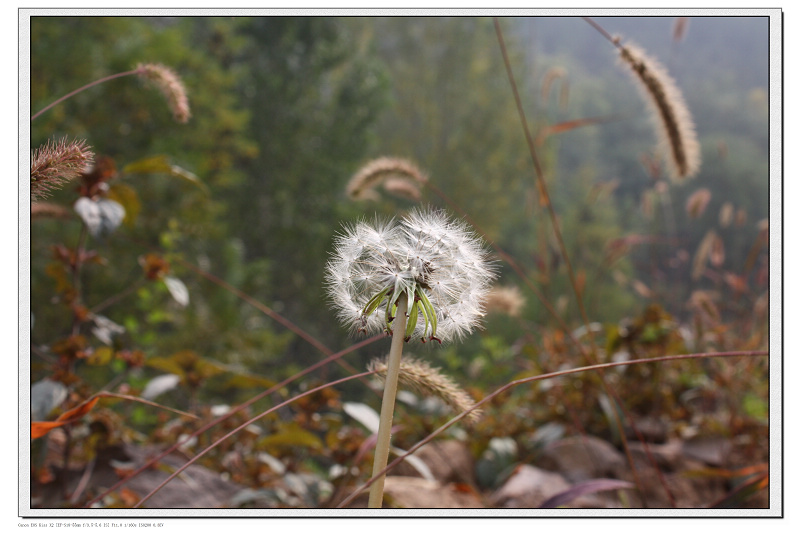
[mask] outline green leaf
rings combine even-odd
[[[314,434],[294,424],[290,424],[280,429],[279,432],[265,437],[259,440],[258,446],[267,448],[282,447],[306,447],[316,449],[320,449],[324,446],[322,440]]]
[[[745,393],[743,400],[743,407],[746,414],[757,419],[766,421],[768,418],[769,408],[768,403],[764,398],[752,393]]]
[[[95,366],[103,366],[108,364],[112,359],[114,352],[111,348],[107,346],[103,346],[96,349],[86,360],[87,364]]]
[[[181,365],[171,357],[152,357],[146,360],[147,366],[163,371],[167,373],[174,374],[183,377],[185,376],[185,372]]]
[[[224,366],[209,359],[201,358],[196,363],[195,368],[202,378],[207,378],[229,371]]]
[[[172,177],[180,178],[200,188],[204,193],[209,194],[207,186],[194,174],[176,165],[171,164],[167,156],[162,155],[144,159],[128,164],[123,168],[123,172],[129,174],[166,174]]]
[[[267,389],[275,385],[274,381],[259,376],[247,375],[235,375],[225,382],[225,387],[238,389],[249,388],[260,388]]]

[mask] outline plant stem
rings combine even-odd
[[[123,72],[108,76],[85,85],[61,97],[36,113],[31,118],[32,121],[45,112],[58,104],[71,97],[87,89],[110,80],[139,73],[139,69],[134,69],[134,70]]]
[[[459,414],[437,429],[393,460],[394,461],[382,470],[388,470],[392,468],[459,421],[469,415],[469,413],[489,403],[496,397],[517,386],[543,380],[561,377],[565,375],[616,367],[640,364],[649,364],[691,359],[766,356],[770,355],[768,350],[756,350],[752,351],[740,351],[684,354],[605,363],[563,370],[515,380],[508,383],[486,396],[469,409]],[[337,508],[343,508],[351,502],[366,488],[376,482],[371,479],[351,493],[351,495],[337,505]]]
[[[157,492],[167,484],[211,450],[240,431],[268,415],[290,404],[295,401],[330,387],[336,386],[354,379],[359,379],[374,374],[374,371],[368,371],[362,373],[347,377],[315,387],[270,408],[254,417],[251,418],[232,430],[209,446],[204,449],[170,474],[168,478],[162,482],[131,508],[139,508]],[[123,482],[129,480],[135,475],[148,468],[157,462],[152,460],[153,462],[142,467],[133,474],[121,480]],[[158,458],[164,457],[171,451],[178,447],[176,443],[172,449],[161,453]],[[84,508],[89,508],[91,502],[85,505]],[[124,483],[118,482],[120,486]],[[100,497],[95,497],[96,501]]]
[[[385,469],[388,461],[394,407],[395,403],[406,325],[407,298],[405,294],[398,299],[396,315],[393,322],[393,336],[387,366],[387,373],[384,390],[373,467],[373,478],[381,474],[374,482],[370,488],[368,508],[382,508],[384,483],[386,474],[381,472]]]
[[[326,364],[373,342],[379,339],[381,335],[376,335],[350,347],[316,363],[251,398],[242,404],[230,410],[226,414],[211,421],[193,432],[189,437],[197,437],[209,429],[226,420],[256,402],[272,394],[292,382]],[[180,443],[176,442],[145,462],[128,476],[121,479],[109,488],[99,494],[85,504],[83,508],[91,508],[92,505],[131,480],[177,449]],[[287,405],[293,401],[322,389],[323,387],[313,389],[280,404],[272,408],[243,424],[212,445],[201,452],[182,468],[187,467],[192,463],[218,444],[231,436],[251,423],[281,407]],[[374,372],[366,372],[357,376],[366,376]],[[98,396],[110,394],[105,392],[99,392]],[[180,474],[180,468],[174,475]],[[141,399],[136,400],[145,403]],[[157,491],[154,490],[151,495]]]

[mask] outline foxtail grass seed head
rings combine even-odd
[[[372,334],[384,331],[390,335],[399,297],[408,299],[408,318],[406,331],[401,333],[407,341],[413,338],[443,342],[460,339],[478,326],[484,314],[484,300],[495,274],[481,241],[464,222],[450,220],[444,212],[430,209],[417,209],[399,221],[367,223],[359,222],[349,226],[336,238],[334,251],[326,269],[326,283],[329,295],[340,320],[354,332]]]
[[[398,380],[400,384],[423,395],[440,399],[458,413],[464,412],[473,408],[475,403],[469,395],[447,376],[441,373],[440,369],[432,367],[426,362],[408,357],[400,363]],[[378,378],[385,381],[388,371],[386,361],[376,359],[370,362],[368,370],[375,373]],[[466,419],[471,423],[477,422],[481,415],[481,410],[476,409],[469,412]]]
[[[48,141],[45,145],[38,148],[32,153],[31,162],[31,201],[47,198],[53,191],[62,187],[69,181],[88,171],[94,160],[94,154],[84,140],[69,141],[65,138],[58,141]]]
[[[417,185],[423,185],[427,180],[425,174],[413,163],[405,159],[390,157],[381,157],[370,161],[359,169],[349,182],[346,188],[347,195],[354,200],[362,200],[375,198],[374,188],[381,183],[390,178],[399,178]]]
[[[418,184],[415,182],[405,178],[392,176],[386,179],[383,185],[384,190],[394,196],[417,202],[421,200],[421,193]]]
[[[733,220],[734,212],[734,206],[729,202],[725,202],[721,208],[719,214],[719,223],[721,228],[726,228],[730,225]]]
[[[686,202],[686,211],[690,218],[698,218],[703,215],[711,199],[711,191],[706,188],[700,188],[691,195],[689,197]]]
[[[511,286],[507,287],[493,287],[488,293],[485,305],[487,313],[497,312],[506,314],[513,317],[518,317],[525,304],[525,298],[517,287]]]
[[[161,64],[138,64],[137,69],[140,76],[156,85],[161,91],[165,97],[176,121],[180,123],[187,123],[191,115],[188,99],[185,88],[180,78],[175,72]]]
[[[630,69],[649,105],[654,123],[656,127],[662,148],[666,153],[666,159],[671,176],[675,179],[684,179],[692,176],[698,172],[701,160],[700,149],[691,115],[681,92],[664,67],[654,59],[646,55],[644,51],[634,45],[619,45],[621,61]]]
[[[673,41],[678,42],[682,41],[685,37],[687,32],[688,27],[689,19],[688,17],[677,17],[673,24]]]

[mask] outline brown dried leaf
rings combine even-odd
[[[571,120],[548,126],[543,127],[538,134],[536,140],[537,145],[542,145],[547,138],[551,136],[567,132],[581,127],[614,121],[620,118],[615,115],[610,116],[594,117]]]

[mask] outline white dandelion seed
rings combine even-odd
[[[404,337],[440,341],[459,340],[479,325],[484,313],[484,301],[495,274],[481,241],[464,222],[451,220],[444,212],[430,209],[417,209],[399,221],[367,223],[362,221],[347,227],[336,239],[333,255],[327,266],[326,279],[329,294],[340,320],[354,332],[372,334],[385,331],[391,335],[398,299],[407,298],[408,322]]]

